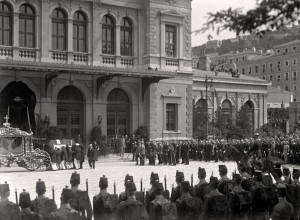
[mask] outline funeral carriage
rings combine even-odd
[[[11,166],[9,165],[16,162],[19,166],[31,171],[44,171],[50,168],[51,162],[51,158],[47,152],[38,148],[33,149],[32,138],[34,133],[23,131],[18,128],[11,127],[8,121],[9,117],[7,115],[5,118],[6,121],[0,129],[0,166]]]

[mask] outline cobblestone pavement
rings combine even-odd
[[[127,173],[133,175],[138,191],[140,191],[140,181],[143,180],[143,186],[146,190],[150,188],[150,177],[151,171],[159,173],[160,182],[164,182],[164,177],[166,174],[167,182],[167,188],[170,190],[173,184],[175,184],[175,176],[176,170],[183,171],[185,175],[185,179],[190,181],[192,173],[194,177],[194,185],[198,179],[197,177],[198,167],[202,167],[206,169],[208,179],[213,172],[214,176],[218,176],[218,164],[225,164],[228,169],[229,177],[231,177],[232,172],[234,172],[236,168],[236,162],[204,162],[190,160],[190,165],[185,165],[181,164],[176,166],[162,165],[151,166],[147,165],[143,166],[136,166],[135,163],[128,159],[126,154],[123,160],[119,156],[111,155],[106,158],[100,158],[96,163],[96,169],[90,169],[87,160],[84,163],[83,169],[76,171],[81,174],[81,182],[80,189],[85,190],[86,188],[86,179],[88,179],[89,191],[90,199],[99,192],[99,180],[102,175],[105,175],[108,179],[109,183],[108,192],[113,194],[113,183],[116,182],[116,192],[119,193],[124,190],[124,178]],[[18,167],[14,163],[11,168],[3,167],[0,168],[0,183],[4,183],[6,180],[10,185],[11,194],[10,197],[10,201],[15,201],[15,195],[14,190],[17,188],[19,194],[24,189],[30,193],[32,199],[36,198],[35,187],[36,181],[40,178],[45,181],[47,189],[46,196],[52,198],[52,185],[55,189],[55,200],[58,206],[60,205],[60,195],[63,187],[71,184],[69,183],[71,174],[75,170],[64,170],[39,172],[27,171],[26,169]],[[129,156],[130,160],[132,157],[130,154]]]

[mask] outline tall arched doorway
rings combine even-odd
[[[108,105],[107,106],[107,136],[124,135],[128,135],[129,133],[129,122],[130,103],[129,99],[127,95],[123,90],[119,89],[113,89],[109,94],[107,98]]]
[[[232,124],[232,106],[231,102],[227,99],[223,101],[221,107],[224,118],[225,126],[227,127]]]
[[[58,102],[57,105],[57,126],[62,132],[64,138],[72,138],[77,140],[78,135],[83,136],[83,108],[84,99],[80,91],[76,88],[72,86],[66,86],[60,91],[57,97]]]
[[[254,105],[252,101],[249,100],[243,105],[247,108],[249,121],[250,127],[252,130],[250,131],[254,131]]]
[[[34,113],[36,102],[36,97],[33,91],[29,89],[27,85],[21,82],[11,82],[4,88],[0,94],[0,121],[2,126],[5,115],[9,114],[9,121],[12,127],[17,127],[23,130],[28,131],[31,129],[33,132],[35,129],[35,111]]]

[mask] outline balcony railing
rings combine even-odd
[[[88,55],[85,53],[74,53],[73,55],[73,59],[75,62],[82,63],[87,63],[88,59]]]
[[[12,47],[7,47],[1,46],[0,51],[0,56],[3,57],[12,57],[13,56],[13,52]]]
[[[168,66],[179,66],[179,62],[178,59],[166,59],[165,61],[165,65]]]
[[[67,52],[63,51],[52,51],[52,53],[51,58],[56,61],[67,61]]]
[[[20,48],[19,52],[19,56],[22,58],[26,58],[35,59],[36,57],[36,51],[35,49],[25,48]]]
[[[121,59],[121,65],[124,66],[124,65],[127,66],[133,66],[134,64],[133,58],[129,57],[128,58],[124,57],[122,58]]]
[[[102,56],[102,63],[108,65],[115,65],[116,64],[116,60],[115,56]]]

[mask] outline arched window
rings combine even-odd
[[[127,56],[131,56],[132,54],[132,22],[127,18],[123,18],[121,24],[121,41],[120,43],[121,55]]]
[[[1,45],[10,46],[12,45],[12,10],[10,6],[6,3],[5,2],[1,2],[0,5],[0,43]]]
[[[114,54],[114,35],[115,25],[114,21],[111,16],[107,15],[105,15],[102,20],[102,53],[105,54]]]
[[[19,46],[22,47],[34,48],[35,46],[35,13],[33,9],[30,5],[26,4],[24,4],[20,7],[19,24]]]
[[[232,106],[231,102],[227,99],[223,101],[222,104],[221,109],[222,107],[222,111],[224,118],[225,125],[228,126],[231,124],[232,124]]]
[[[53,10],[52,17],[52,49],[55,50],[66,50],[67,48],[66,44],[67,34],[66,30],[67,24],[67,18],[66,13],[61,9],[57,8]]]
[[[73,50],[76,52],[86,52],[86,32],[87,20],[85,15],[81,12],[78,11],[74,13],[74,15],[73,20],[74,18],[73,25]]]

